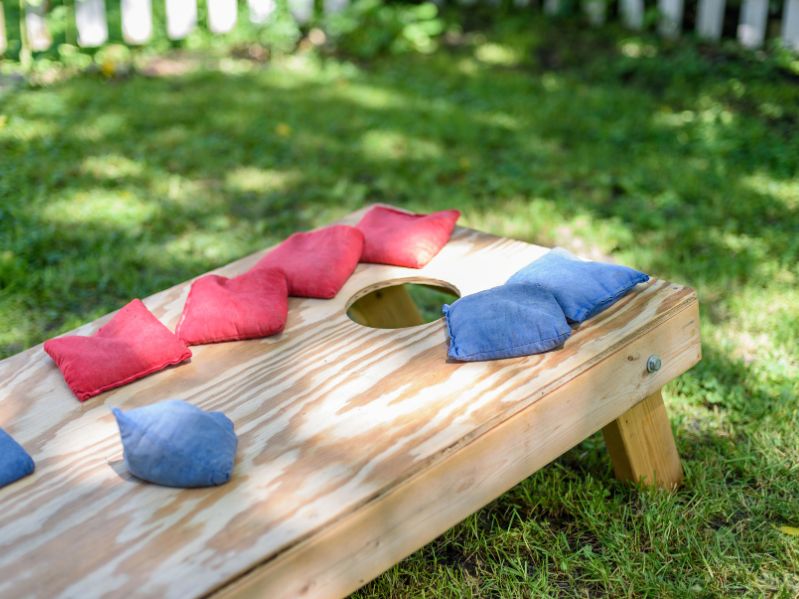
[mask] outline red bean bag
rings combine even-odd
[[[363,247],[363,234],[356,228],[344,225],[334,225],[312,231],[293,234],[259,261],[253,269],[278,268],[285,272],[288,283],[288,291],[291,296],[329,299],[335,296],[350,276],[358,264]]]
[[[56,363],[62,373],[67,384],[81,402],[102,392],[131,382],[171,365],[177,364],[191,357],[191,350],[154,316],[139,299],[135,299],[118,311],[111,320],[91,336],[72,335],[48,340],[44,345],[44,349]]]
[[[386,207],[376,206],[367,212],[356,226],[364,233],[365,242],[361,261],[414,268],[422,268],[437,254],[450,238],[460,214],[459,210],[447,210],[425,215],[409,213]]]
[[[286,277],[281,270],[265,268],[251,271],[234,278],[215,275],[202,276],[193,282],[180,320],[176,330],[176,336],[189,345],[265,337],[281,332],[285,325],[288,306]]]

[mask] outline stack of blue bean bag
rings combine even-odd
[[[564,249],[556,248],[515,273],[503,285],[461,298],[451,305],[444,305],[443,310],[449,335],[449,358],[458,361],[478,361],[515,357],[546,352],[561,346],[572,333],[570,323],[581,323],[609,307],[639,284],[649,280],[649,276],[626,266],[580,260]]]

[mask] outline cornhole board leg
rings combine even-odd
[[[613,465],[615,474],[618,479],[644,483],[670,489],[676,488],[682,482],[683,472],[660,389],[641,401],[603,428],[603,434]]]

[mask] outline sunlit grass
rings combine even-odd
[[[133,195],[130,190],[108,191],[100,189],[89,189],[67,195],[62,199],[50,202],[41,212],[42,221],[58,225],[117,227],[127,230],[134,230],[151,219],[159,208],[157,204]]]

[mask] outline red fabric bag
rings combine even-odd
[[[449,241],[460,214],[459,210],[447,210],[425,215],[413,214],[382,206],[375,206],[367,212],[356,226],[364,233],[365,241],[361,262],[376,263],[415,268],[420,268],[426,265],[442,248]]]
[[[285,273],[288,284],[288,291],[291,296],[329,299],[335,296],[350,276],[359,262],[363,246],[363,233],[354,227],[343,225],[334,225],[312,231],[293,234],[258,262],[253,270],[265,268],[279,268]]]
[[[44,345],[44,349],[56,363],[62,373],[67,384],[81,402],[102,392],[131,382],[171,365],[177,364],[191,357],[191,350],[153,315],[139,299],[135,299],[118,311],[111,320],[91,336],[72,335],[48,340]]]
[[[234,278],[217,275],[202,276],[193,282],[180,320],[175,334],[186,344],[191,345],[265,337],[282,331],[286,321],[288,306],[286,277],[281,270],[264,268],[250,271]]]

